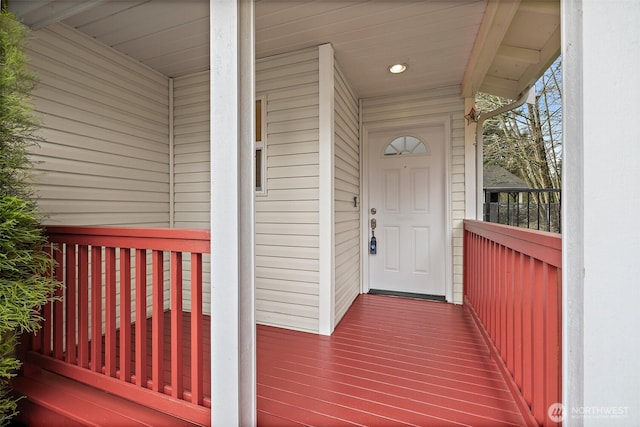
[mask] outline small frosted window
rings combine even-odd
[[[428,154],[429,151],[426,145],[418,139],[412,136],[402,136],[396,138],[388,144],[384,152],[385,156],[403,155],[422,154]]]

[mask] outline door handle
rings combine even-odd
[[[373,230],[375,230],[377,225],[377,222],[375,218],[372,218],[370,221],[372,231]]]

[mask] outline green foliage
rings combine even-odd
[[[32,195],[32,189],[29,183],[31,165],[27,157],[28,149],[38,142],[33,133],[37,128],[37,123],[32,114],[32,109],[29,99],[29,94],[35,84],[35,77],[26,68],[27,59],[24,53],[24,47],[28,34],[28,29],[20,23],[9,12],[0,12],[0,194],[7,194],[28,197]]]
[[[47,253],[47,238],[39,224],[40,214],[33,199],[34,192],[30,182],[32,166],[28,157],[28,150],[38,141],[34,134],[37,129],[37,124],[32,115],[32,108],[29,101],[29,94],[35,84],[35,77],[27,71],[25,55],[23,51],[29,30],[22,25],[9,13],[3,10],[0,14],[0,425],[7,425],[16,412],[16,399],[11,395],[10,381],[20,367],[20,362],[14,357],[19,335],[24,332],[35,332],[39,327],[40,316],[39,309],[49,300],[58,284],[49,275],[54,263]]]

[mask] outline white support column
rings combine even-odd
[[[562,191],[563,264],[562,275],[562,314],[562,373],[562,399],[566,409],[584,407],[583,329],[584,267],[583,250],[584,238],[583,199],[585,195],[583,183],[583,135],[582,54],[582,29],[580,1],[566,1],[562,3],[561,21],[563,44],[562,48],[563,64],[563,167],[562,188],[569,191]],[[582,419],[566,419],[563,424],[570,427],[583,425]]]
[[[211,125],[211,330],[212,426],[252,426],[256,424],[256,381],[254,291],[254,137],[255,133],[254,106],[254,26],[253,1],[239,0],[210,0]]]
[[[327,44],[319,46],[319,194],[319,244],[320,248],[319,297],[319,334],[329,335],[333,332],[335,316],[335,277],[334,264],[335,231],[334,196],[334,52],[331,44]]]
[[[479,189],[476,177],[476,122],[467,122],[465,119],[465,134],[464,132],[465,143],[465,218],[476,219],[483,219],[481,218],[476,218],[476,207]],[[464,111],[466,115],[470,110],[475,107],[475,98],[464,98]]]
[[[640,421],[640,388],[638,314],[640,264],[637,259],[640,252],[640,232],[635,217],[640,209],[640,192],[637,185],[640,181],[640,146],[638,142],[638,126],[634,116],[640,94],[640,81],[636,74],[640,67],[639,42],[640,2],[629,0],[569,0],[562,2],[564,148],[563,171],[563,395],[565,426],[601,426],[638,425]]]

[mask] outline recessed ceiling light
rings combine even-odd
[[[401,63],[403,64],[396,64],[389,66],[388,70],[393,74],[398,74],[404,72],[407,68],[407,64]]]

